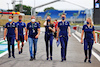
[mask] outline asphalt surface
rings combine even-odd
[[[3,31],[0,31],[0,39],[2,39],[4,35]]]
[[[59,44],[59,48],[58,46],[57,48],[56,41],[54,38],[53,47],[53,59],[52,61],[48,60],[47,62],[46,57],[46,51],[44,39],[44,33],[41,33],[40,37],[39,35],[37,50],[36,60],[30,61],[29,62],[30,57],[29,52],[29,44],[28,42],[26,43],[25,44],[23,53],[19,55],[18,53],[18,49],[15,50],[15,57],[17,58],[13,59],[15,58],[8,58],[7,59],[8,55],[6,55],[0,58],[0,67],[100,67],[100,63],[92,54],[92,62],[91,64],[87,62],[87,63],[82,62],[84,61],[84,56],[83,45],[81,45],[72,35],[69,39],[68,46],[67,61],[61,62],[60,63],[61,59],[61,55],[60,52],[61,52],[60,48],[61,48]]]
[[[30,57],[29,50],[29,44],[27,41],[24,46],[23,53],[19,55],[18,53],[18,49],[15,50],[15,57],[16,57],[15,59],[11,57],[12,58],[8,58],[8,54],[7,54],[4,56],[0,58],[0,67],[100,67],[100,63],[92,54],[92,60],[91,58],[92,63],[91,64],[87,62],[85,64],[84,61],[84,56],[85,58],[84,54],[83,45],[80,44],[73,36],[69,37],[68,47],[67,54],[67,60],[63,62],[59,62],[61,61],[61,48],[60,44],[59,47],[57,47],[55,38],[53,41],[53,59],[52,61],[48,60],[47,62],[46,57],[46,48],[44,38],[44,33],[43,30],[39,37],[38,41],[37,50],[36,60],[30,61],[29,62]],[[71,27],[72,32],[74,32],[72,29]],[[1,33],[0,35],[1,37]]]

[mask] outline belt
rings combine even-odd
[[[61,35],[58,37],[67,37],[69,36],[65,36]]]
[[[49,34],[47,35],[52,34],[54,33],[49,33],[45,32],[45,34]]]

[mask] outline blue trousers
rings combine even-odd
[[[28,37],[30,38],[28,38],[29,44],[30,57],[35,57],[37,50],[37,43],[38,39]],[[33,43],[34,45],[34,55],[33,52]]]
[[[49,40],[50,42],[50,56],[52,56],[52,46],[53,40],[53,36],[54,35],[50,34],[51,35],[45,34],[45,38],[46,48],[46,53],[48,58],[49,56],[49,47],[48,49],[49,45]]]
[[[94,41],[91,39],[84,39],[84,50],[86,50],[90,49],[91,51]]]
[[[67,48],[68,37],[60,37],[61,47],[61,59],[62,59],[66,58]]]

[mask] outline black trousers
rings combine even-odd
[[[92,49],[89,49],[89,55],[89,59],[91,59],[92,51]],[[85,58],[88,58],[87,56],[87,52],[88,50],[84,50],[85,56]],[[90,45],[89,48],[91,47]]]
[[[10,57],[11,55],[11,49],[10,51],[12,45],[12,55],[14,55],[14,41],[15,37],[7,37],[8,45],[8,53]]]
[[[52,47],[53,39],[53,35],[49,35],[45,34],[45,38],[46,48],[47,59],[49,56],[49,45],[50,45],[50,56],[52,56],[52,54],[53,48],[52,50],[53,46]],[[49,43],[50,43],[50,44],[49,44]]]
[[[92,49],[94,41],[91,39],[84,39],[84,48],[85,58],[88,58],[87,55],[87,51],[89,50],[89,59],[91,59],[92,51]]]

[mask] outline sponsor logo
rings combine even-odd
[[[68,25],[67,21],[66,23],[65,21],[65,25]]]

